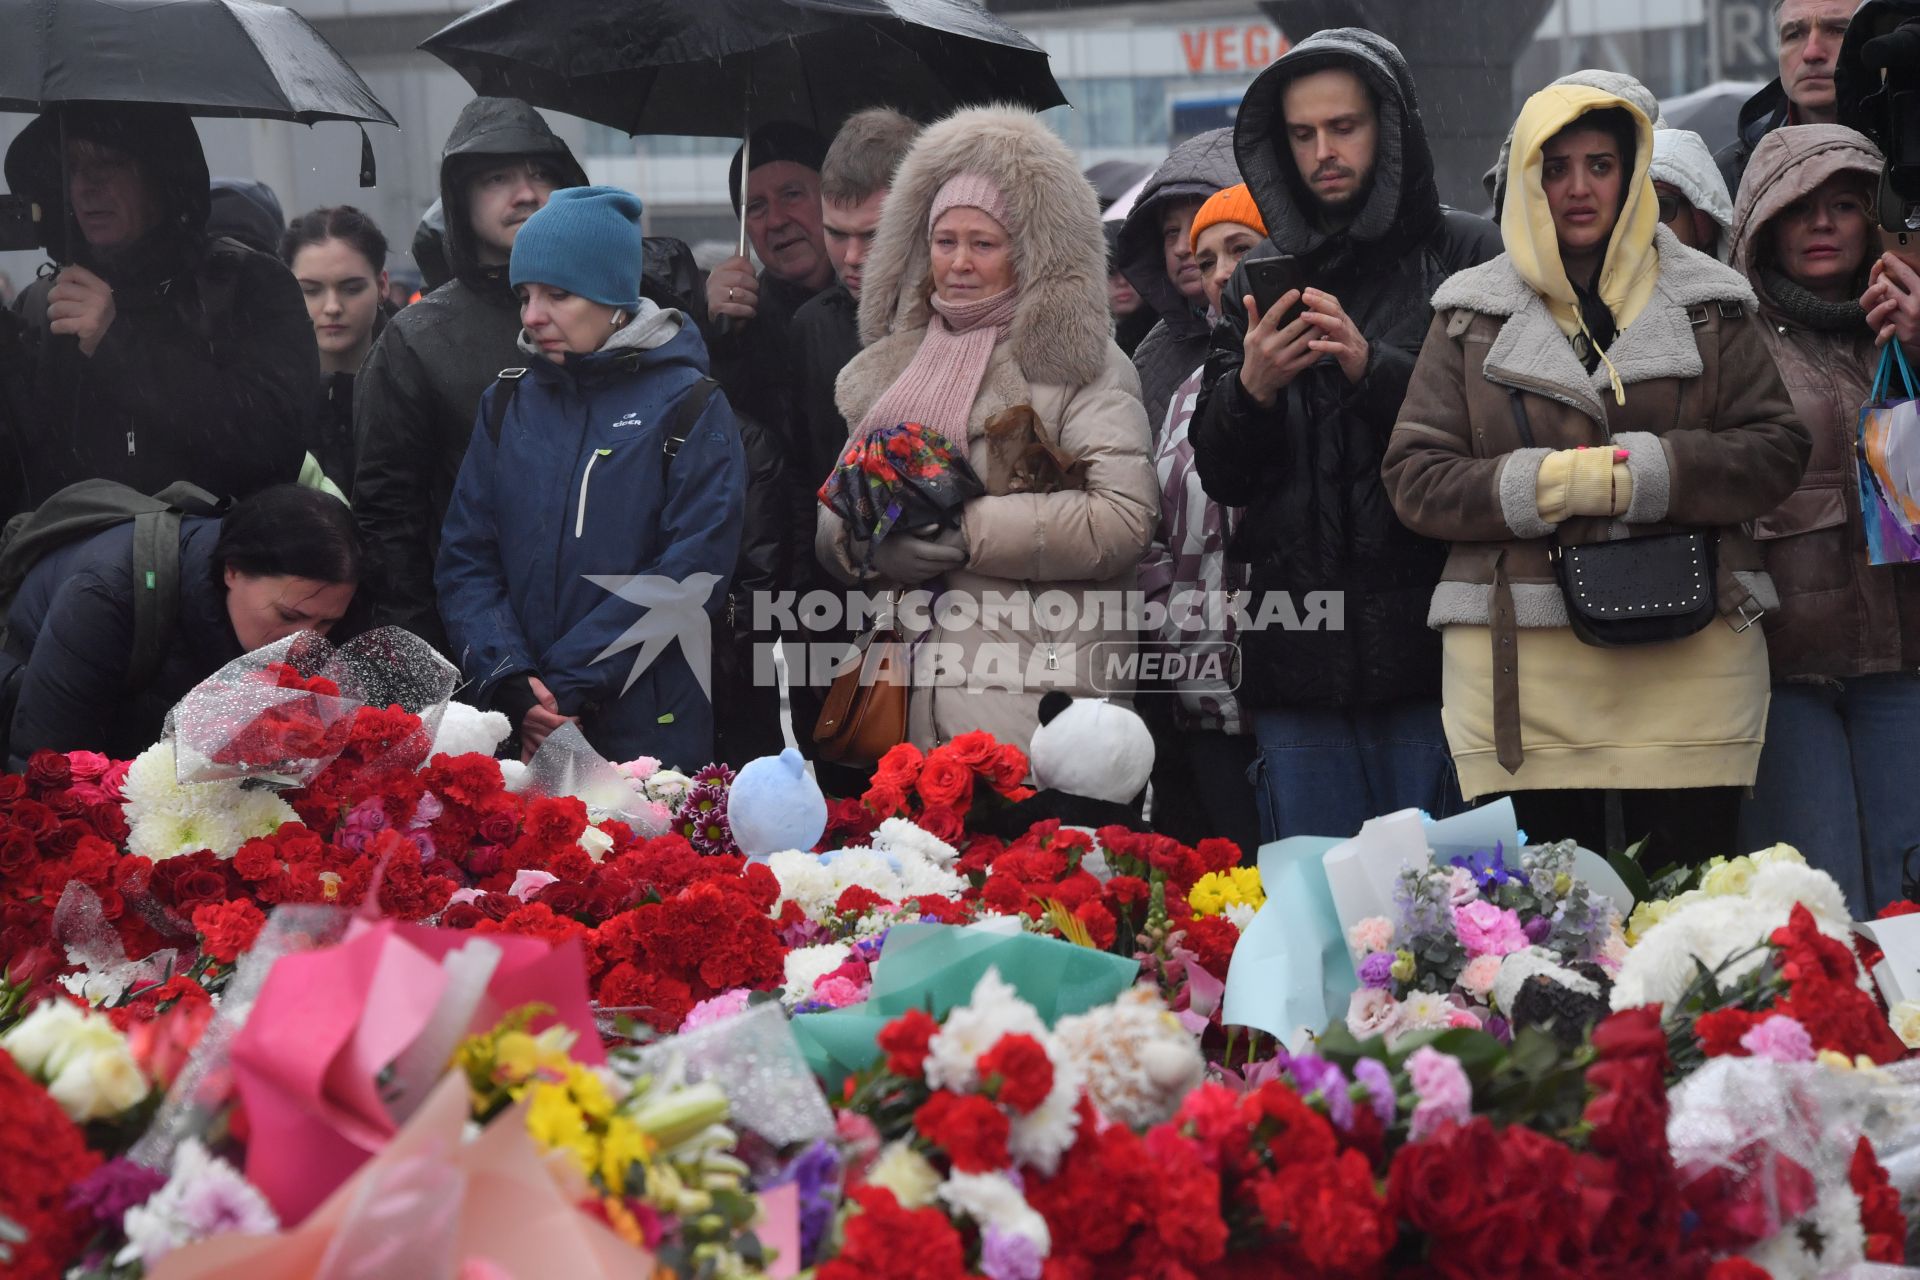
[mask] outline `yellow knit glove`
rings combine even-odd
[[[1555,525],[1573,516],[1608,516],[1624,514],[1631,502],[1633,480],[1623,461],[1614,461],[1624,453],[1610,448],[1581,448],[1554,451],[1543,460],[1536,482],[1536,502],[1542,520]]]

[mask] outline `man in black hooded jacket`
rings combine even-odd
[[[11,513],[81,479],[106,478],[151,494],[176,481],[190,481],[221,497],[238,498],[298,476],[304,450],[300,426],[318,385],[318,355],[299,287],[278,259],[206,233],[211,204],[207,164],[191,119],[180,107],[74,103],[29,123],[6,153],[8,187],[45,208],[48,249],[67,263],[54,279],[37,282],[18,299],[28,403],[21,428],[22,490],[5,495]]]
[[[446,254],[453,278],[393,317],[380,335],[356,380],[354,405],[357,457],[353,491],[356,516],[372,562],[371,588],[375,623],[401,625],[444,649],[447,642],[435,601],[433,569],[448,502],[473,429],[482,394],[503,368],[521,366],[519,305],[506,274],[517,228],[558,188],[585,185],[587,176],[568,148],[532,107],[516,99],[482,97],[464,107],[443,147],[440,180]],[[676,240],[647,240],[642,293],[661,305],[691,310],[691,299],[676,290],[696,293],[689,251]]]
[[[1190,438],[1206,494],[1227,507],[1244,507],[1228,553],[1250,567],[1240,697],[1255,714],[1263,836],[1350,835],[1369,817],[1411,805],[1439,814],[1459,802],[1439,713],[1440,644],[1425,617],[1447,550],[1400,525],[1382,487],[1381,461],[1431,318],[1428,298],[1446,276],[1495,256],[1502,248],[1493,223],[1441,207],[1413,85],[1402,56],[1389,41],[1361,29],[1315,33],[1264,72],[1245,94],[1234,134],[1238,163],[1271,236],[1250,254],[1226,290]],[[1287,293],[1249,326],[1247,262],[1279,254],[1294,257],[1308,287],[1301,298]],[[1308,309],[1301,319],[1278,323],[1297,300]]]

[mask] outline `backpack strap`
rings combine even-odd
[[[518,388],[520,380],[529,372],[525,367],[514,367],[500,370],[497,376],[494,395],[486,404],[486,431],[489,442],[497,446],[507,414]]]
[[[131,691],[144,689],[151,683],[169,649],[178,618],[180,599],[179,541],[182,514],[176,509],[137,514],[133,520],[134,621],[133,638],[126,687]]]
[[[704,375],[686,391],[669,409],[662,446],[663,456],[663,469],[670,470],[671,464],[719,385],[713,378]]]

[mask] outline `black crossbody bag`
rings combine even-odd
[[[1717,611],[1716,572],[1717,536],[1709,531],[1692,531],[1550,547],[1550,554],[1574,635],[1587,645],[1616,647],[1672,641],[1697,633],[1712,621]],[[1537,447],[1519,390],[1508,389],[1515,425],[1524,447]]]

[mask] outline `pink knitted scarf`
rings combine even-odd
[[[969,302],[949,303],[934,295],[929,302],[936,312],[913,359],[863,416],[856,436],[863,437],[873,430],[913,421],[945,437],[962,457],[968,456],[969,417],[996,344],[1011,330],[1019,290],[1017,285],[995,295]]]

